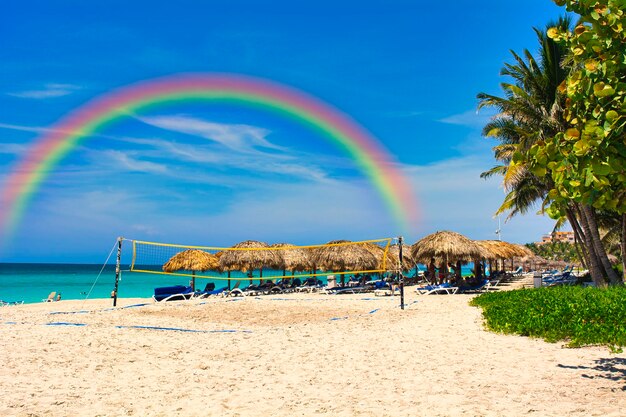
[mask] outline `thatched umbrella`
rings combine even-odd
[[[402,255],[403,270],[407,271],[414,268],[416,263],[411,254],[411,246],[403,246],[403,257]],[[399,244],[393,244],[389,246],[389,250],[388,252],[395,261],[399,263]]]
[[[478,245],[482,247],[485,253],[483,257],[488,260],[511,259],[513,263],[513,258],[518,257],[525,257],[532,256],[533,252],[525,246],[520,245],[498,240],[481,240],[479,241],[475,241]]]
[[[547,266],[547,260],[540,256],[532,254],[534,255],[530,256],[526,256],[521,258],[521,261],[524,266],[527,266],[527,269],[532,270],[536,269],[536,266],[540,264],[546,264]]]
[[[182,270],[192,271],[192,288],[195,292],[195,273],[210,270],[215,270],[219,268],[219,264],[218,257],[202,250],[194,249],[190,249],[178,253],[170,258],[163,266],[162,268],[164,272],[172,272]]]
[[[219,264],[219,261],[224,253],[224,251],[219,251],[214,254],[217,257],[218,261],[218,266],[215,270],[221,273],[226,272],[227,272],[227,276],[228,280],[227,279],[227,284],[229,291],[231,288],[231,271],[234,270],[230,268],[226,268]]]
[[[496,264],[496,268],[497,270],[498,261],[501,259],[505,259],[511,257],[513,253],[510,248],[501,241],[497,240],[480,240],[474,242],[481,247],[483,251],[482,259],[486,260],[489,264],[489,270],[493,271],[492,263],[495,262]]]
[[[446,262],[455,261],[470,261],[483,256],[483,250],[475,242],[464,236],[458,233],[449,231],[439,231],[421,239],[412,246],[411,251],[411,255],[414,260],[418,262],[427,263],[432,257],[437,260]]]
[[[274,266],[277,268],[283,269],[283,276],[285,276],[287,270],[292,272],[292,276],[295,271],[304,271],[311,270],[313,266],[309,254],[309,252],[304,249],[288,243],[276,243],[271,245],[269,247],[279,249],[274,252],[277,254],[280,261],[279,265]]]
[[[383,258],[385,261],[385,271],[394,271],[398,270],[400,266],[399,257],[399,245],[397,244],[389,245],[386,254],[386,258],[384,257],[385,253],[385,248],[373,243],[367,242],[362,245],[378,258],[378,263],[377,269],[383,269]],[[406,271],[411,269],[416,265],[410,254],[410,247],[405,247],[403,251],[403,270]]]
[[[311,259],[314,265],[323,270],[336,272],[343,271],[374,270],[378,268],[380,259],[369,250],[364,243],[355,243],[345,240],[329,241],[326,245],[311,249]],[[342,275],[342,286],[345,281],[344,275]]]
[[[506,258],[510,255],[510,250],[503,246],[499,244],[499,241],[495,240],[478,240],[474,242],[482,248],[483,252],[482,258],[489,260],[494,260]]]
[[[483,256],[484,250],[472,240],[458,233],[450,231],[439,231],[421,239],[412,246],[411,253],[412,258],[417,262],[427,264],[432,257],[447,269],[449,263],[464,262],[480,260]]]
[[[239,270],[243,272],[247,272],[256,269],[260,269],[260,277],[262,280],[262,272],[264,267],[276,267],[280,264],[280,260],[275,250],[272,250],[268,244],[263,242],[249,240],[241,242],[224,251],[219,260],[219,266],[225,270]]]
[[[511,258],[511,269],[514,270],[514,262],[513,258],[518,257],[529,256],[534,253],[528,248],[522,245],[515,244],[505,241],[501,241],[501,245],[505,246],[511,255],[507,258]]]

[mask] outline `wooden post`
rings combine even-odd
[[[117,297],[120,277],[121,271],[120,265],[121,263],[121,253],[123,237],[118,237],[118,245],[116,265],[115,284],[113,296],[113,306],[115,307],[117,303]]]
[[[404,292],[403,267],[403,238],[401,235],[398,239],[399,249],[399,277],[400,296],[401,304],[400,306],[403,311],[404,309]]]

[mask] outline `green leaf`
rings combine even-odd
[[[615,90],[609,85],[607,85],[603,82],[599,82],[595,84],[594,84],[593,88],[594,90],[594,94],[598,97],[606,97],[614,94]]]
[[[603,163],[593,163],[592,165],[592,169],[595,175],[605,176],[608,175],[611,171],[609,164]]]
[[[585,139],[581,139],[575,143],[573,149],[574,149],[574,153],[578,156],[582,156],[586,154],[587,153],[589,149],[589,145],[587,141]]]
[[[531,168],[531,172],[538,177],[545,177],[547,172],[546,168],[545,168],[542,166],[534,166]]]
[[[619,116],[619,114],[614,110],[609,110],[606,114],[605,116],[608,122],[613,123]]]
[[[570,128],[565,131],[565,137],[568,139],[576,139],[580,137],[580,133],[578,129],[572,128]]]

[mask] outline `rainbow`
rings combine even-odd
[[[73,149],[82,141],[116,120],[157,105],[194,101],[220,101],[233,102],[267,109],[295,119],[317,130],[349,154],[378,191],[400,228],[399,232],[408,231],[417,219],[416,201],[406,179],[399,170],[393,158],[373,136],[346,115],[317,99],[291,88],[269,81],[229,74],[186,74],[154,79],[127,86],[98,97],[68,114],[38,139],[8,176],[1,193],[0,230],[4,236],[12,235],[32,198],[54,167]]]

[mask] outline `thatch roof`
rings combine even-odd
[[[190,249],[178,253],[170,258],[162,267],[163,271],[167,272],[171,272],[183,270],[196,272],[200,271],[215,270],[219,268],[219,262],[216,256],[204,251],[196,249]]]
[[[398,263],[397,259],[393,259],[392,255],[389,252],[385,253],[385,249],[379,245],[371,242],[364,242],[359,244],[361,246],[367,250],[376,258],[377,262],[376,270],[377,269],[393,270],[397,269]]]
[[[518,257],[523,257],[532,256],[533,252],[524,246],[503,241],[495,240],[481,240],[475,241],[484,251],[483,258],[492,260],[499,259],[508,259]]]
[[[447,231],[439,231],[421,239],[412,246],[411,253],[412,258],[417,262],[428,263],[432,257],[438,262],[444,262],[469,261],[483,257],[483,249],[467,237],[455,232]]]
[[[338,240],[329,242],[325,245],[311,250],[313,264],[319,269],[329,271],[346,271],[369,270],[376,270],[379,266],[380,258],[375,255],[371,252],[372,248],[368,249],[364,243],[355,243],[345,240]]]
[[[403,266],[403,270],[407,271],[415,267],[416,262],[411,255],[411,245],[403,245],[403,254],[402,258]],[[397,268],[399,265],[399,244],[391,244],[389,248],[388,252]]]
[[[278,268],[281,263],[280,259],[276,252],[270,248],[268,244],[263,242],[248,240],[237,244],[228,249],[224,250],[219,259],[220,268],[225,271],[234,270],[239,270],[245,272],[256,269],[267,268]]]
[[[269,246],[273,248],[281,249],[276,251],[275,251],[280,260],[280,265],[277,266],[278,269],[282,269],[294,272],[295,271],[307,271],[312,269],[313,265],[310,258],[310,253],[304,249],[288,243],[276,243]]]
[[[497,240],[479,240],[474,242],[481,247],[483,251],[483,258],[488,260],[505,259],[513,257],[513,253],[509,247],[502,244],[502,242]]]
[[[388,247],[386,255],[385,269],[388,271],[398,270],[400,266],[399,257],[399,244],[393,244]],[[374,254],[377,258],[379,260],[378,269],[383,269],[382,260],[385,252],[385,248],[373,243],[367,243],[363,245]],[[409,246],[403,246],[403,270],[407,271],[415,267],[415,263],[410,255],[411,247]]]
[[[501,241],[501,244],[508,248],[508,250],[512,253],[511,257],[515,257],[532,256],[533,252],[528,248],[522,245],[510,243],[511,242]]]

